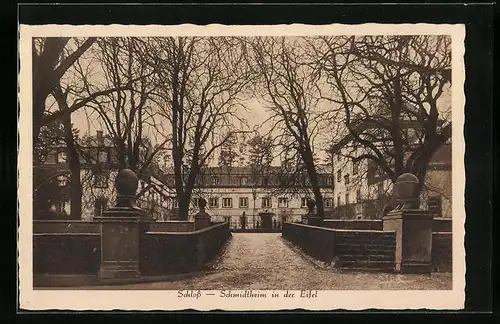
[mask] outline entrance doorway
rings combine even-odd
[[[261,212],[259,214],[261,221],[261,228],[266,229],[272,229],[273,227],[272,219],[275,214],[273,213],[267,213]]]

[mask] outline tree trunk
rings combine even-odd
[[[70,202],[71,200],[70,215],[70,219],[81,219],[82,199],[82,187],[80,175],[81,175],[81,167],[78,150],[77,150],[72,130],[71,114],[64,116],[62,120],[64,128],[65,138],[67,148],[68,162],[71,174],[70,189]],[[61,110],[69,109],[61,89],[58,85],[54,91],[54,96]]]
[[[323,218],[325,217],[323,198],[320,189],[318,177],[314,163],[311,149],[308,146],[302,153],[302,158],[306,167],[307,172],[309,177],[311,186],[314,194],[316,204],[317,216]]]

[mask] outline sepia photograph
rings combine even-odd
[[[316,27],[301,25],[261,26],[135,26],[21,26],[20,51],[19,198],[20,202],[19,253],[21,304],[34,309],[225,309],[232,310],[411,308],[463,308],[465,287],[463,126],[464,120],[463,25],[374,25]]]

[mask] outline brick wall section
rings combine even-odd
[[[199,231],[191,232],[165,233],[167,232],[147,232],[141,242],[140,251],[140,261],[141,273],[144,275],[164,275],[168,274],[188,272],[201,269],[216,256],[220,249],[230,236],[229,223],[220,223]]]
[[[452,233],[435,232],[432,238],[432,253],[433,271],[438,272],[452,272]]]
[[[95,233],[65,233],[43,234],[34,234],[33,241],[33,271],[37,274],[97,274],[99,269],[101,253],[101,246],[100,235]]]
[[[394,271],[395,261],[395,249],[396,241],[395,232],[370,230],[336,230],[336,255],[335,266],[342,269],[359,270],[382,271],[389,272]]]

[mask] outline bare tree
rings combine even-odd
[[[435,151],[451,137],[451,108],[439,102],[447,88],[451,73],[451,39],[447,36],[379,36],[321,37],[322,42],[318,46],[314,46],[314,54],[317,58],[317,72],[320,77],[328,79],[329,90],[322,89],[322,97],[330,101],[334,107],[341,107],[344,112],[343,123],[345,127],[344,137],[332,146],[332,153],[340,153],[340,149],[353,142],[361,148],[345,152],[353,161],[368,160],[380,168],[393,183],[401,173],[408,172],[415,174],[423,185],[428,165]],[[338,118],[331,123],[339,123]]]
[[[207,164],[217,150],[237,134],[243,132],[246,124],[239,114],[239,109],[243,108],[239,99],[245,96],[245,90],[251,80],[251,73],[243,63],[244,53],[239,39],[228,37],[207,38],[187,37],[152,38],[147,40],[150,50],[145,57],[156,71],[159,89],[155,94],[158,109],[169,125],[172,133],[171,144],[173,168],[175,179],[175,186],[179,209],[179,218],[185,220],[188,216],[190,202],[194,186],[202,168]]]
[[[72,53],[61,60],[61,55],[64,51],[70,39],[61,37],[51,37],[47,38],[33,38],[32,43],[32,66],[33,76],[32,80],[33,86],[33,122],[34,126],[33,133],[33,143],[36,143],[41,127],[49,122],[44,117],[46,110],[45,102],[47,98],[58,84],[59,81],[66,72],[93,43],[96,38],[89,38],[79,45]]]
[[[136,172],[142,180],[148,180],[148,169],[156,154],[162,150],[164,145],[168,140],[168,134],[158,134],[158,120],[152,107],[153,102],[149,100],[156,87],[153,76],[154,72],[140,57],[147,50],[143,48],[144,44],[135,38],[101,38],[96,41],[98,48],[94,53],[104,76],[105,82],[104,87],[116,90],[93,100],[86,105],[96,112],[102,128],[106,130],[113,140],[116,149],[118,161],[121,168],[129,168]],[[91,83],[86,74],[87,70],[78,65],[78,70],[82,76],[87,93],[91,92]],[[123,84],[129,85],[126,89],[119,88]],[[154,144],[151,139],[155,140]]]
[[[282,158],[282,167],[281,174],[277,177],[282,180],[280,187],[290,189],[311,187],[316,202],[317,212],[320,217],[324,217],[323,197],[320,191],[319,176],[316,167],[316,161],[315,146],[323,118],[330,112],[321,110],[318,92],[318,81],[313,74],[313,68],[307,59],[308,44],[303,38],[277,37],[259,37],[251,40],[250,44],[253,51],[253,58],[257,69],[260,75],[260,81],[256,86],[258,95],[271,115],[267,122],[271,124],[269,133],[273,135],[273,141],[277,147],[277,152]]]

